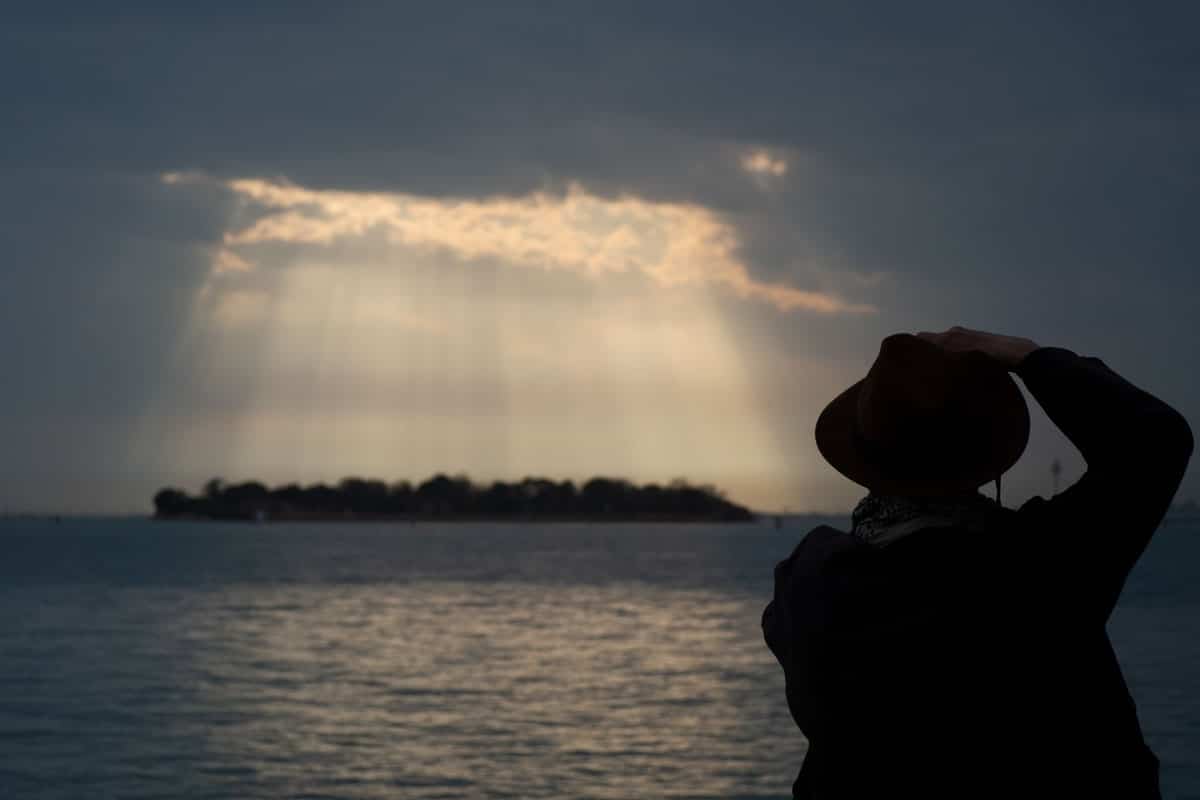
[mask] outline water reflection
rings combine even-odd
[[[248,769],[256,781],[286,791],[315,791],[359,797],[436,796],[541,797],[780,796],[802,747],[779,701],[778,672],[755,636],[761,598],[704,590],[675,590],[632,584],[585,587],[425,582],[394,586],[242,587],[206,595],[180,623],[192,632],[190,685],[201,707],[231,711],[204,742],[211,759],[235,770],[224,779],[235,788]]]

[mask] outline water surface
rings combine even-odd
[[[817,520],[803,518],[778,531],[768,525],[281,524],[264,526],[109,520],[0,523],[0,785],[1,797],[648,798],[785,798],[805,748],[784,707],[782,674],[761,641],[759,615],[770,594],[771,568]],[[1134,576],[1110,627],[1152,744],[1162,761],[1165,797],[1200,797],[1200,714],[1196,528],[1169,527],[1161,531]]]

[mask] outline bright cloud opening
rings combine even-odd
[[[822,313],[873,312],[873,307],[848,303],[834,294],[756,280],[739,257],[740,242],[736,230],[713,211],[695,204],[654,202],[635,197],[603,198],[576,184],[560,195],[539,192],[524,196],[475,199],[430,198],[410,194],[316,190],[281,181],[247,178],[223,182],[226,188],[264,213],[246,227],[228,232],[214,264],[214,272],[243,271],[251,267],[250,248],[273,244],[326,246],[378,234],[396,248],[440,251],[467,261],[490,259],[514,267],[572,271],[595,279],[617,273],[640,272],[661,286],[720,287],[745,299],[766,302],[783,311],[801,310]],[[170,185],[205,180],[197,176],[169,172],[162,179]],[[781,162],[771,162],[767,169],[787,169]]]

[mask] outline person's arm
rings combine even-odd
[[[1022,360],[1015,370],[1047,415],[1082,453],[1088,467],[1080,480],[1048,501],[1038,496],[1025,503],[1019,511],[1023,523],[1044,534],[1071,538],[1071,549],[1079,553],[1079,573],[1084,586],[1092,585],[1099,610],[1106,618],[1115,606],[1127,576],[1161,522],[1184,475],[1195,442],[1187,421],[1176,410],[1117,375],[1097,358],[1083,357],[1063,348],[1040,348]]]
[[[1193,435],[1185,419],[1174,409],[1116,374],[1097,358],[1082,357],[1064,348],[1038,346],[1031,341],[956,328],[944,334],[923,335],[953,349],[978,349],[994,357],[1017,374],[1050,418],[1080,451],[1088,466],[1082,479],[1049,500],[1036,496],[1018,510],[1018,523],[1037,538],[1030,556],[1051,558],[1067,572],[1060,575],[1064,591],[1079,593],[1072,599],[1107,616],[1114,607],[1125,580],[1162,519],[1182,479],[1193,448]]]

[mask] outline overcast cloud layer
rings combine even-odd
[[[180,13],[139,5],[45,4],[8,15],[0,36],[0,96],[10,120],[0,135],[0,237],[7,281],[0,305],[2,502],[7,509],[144,510],[155,487],[221,475],[278,481],[334,479],[349,471],[412,478],[451,467],[489,478],[623,471],[640,480],[711,479],[760,508],[845,509],[862,493],[819,462],[811,430],[822,404],[865,371],[886,333],[965,325],[1021,335],[1095,356],[1200,421],[1198,226],[1200,75],[1190,3],[841,3],[834,12],[781,3],[445,3],[415,7],[330,4],[322,10],[212,3]],[[1061,455],[1073,478],[1083,465],[1039,415],[1029,453],[1011,476],[1008,500],[1048,491],[1048,461]],[[1180,494],[1200,496],[1195,467]]]

